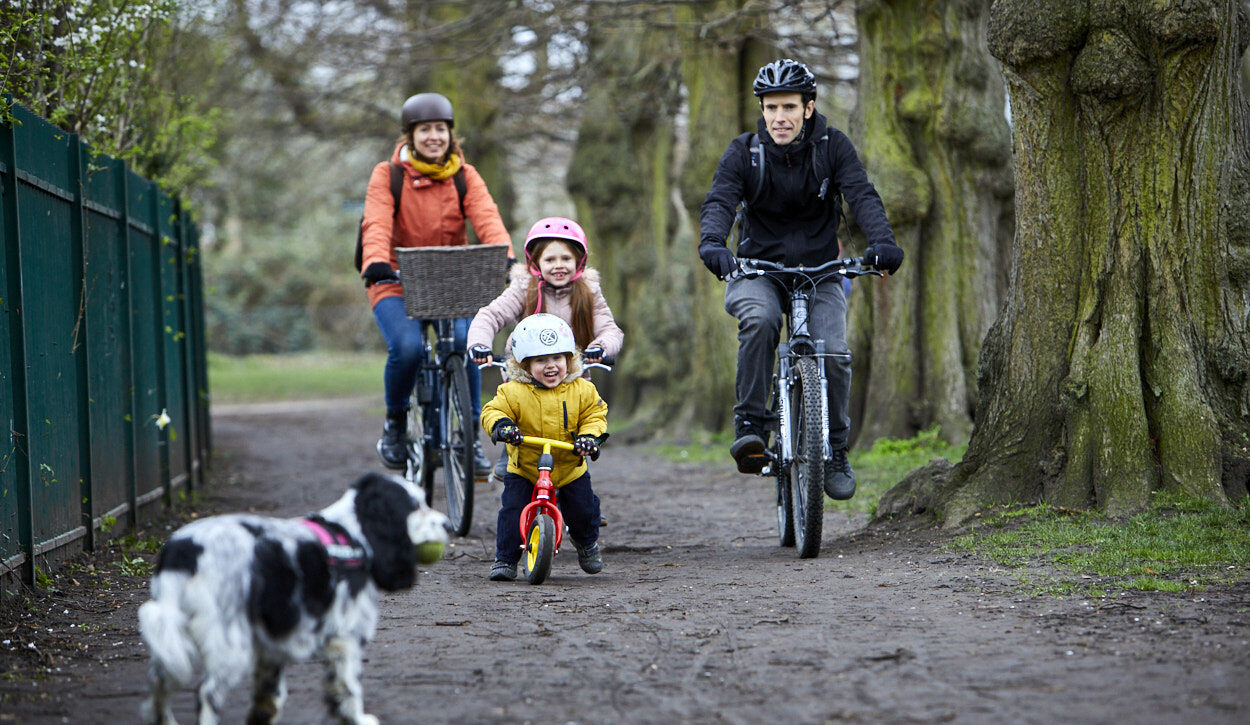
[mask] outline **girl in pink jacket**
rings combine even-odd
[[[525,240],[525,263],[514,265],[507,289],[489,304],[479,309],[469,328],[466,343],[474,361],[480,365],[492,361],[491,346],[496,334],[506,326],[538,312],[553,314],[565,320],[573,330],[576,345],[581,349],[587,362],[597,362],[603,358],[613,358],[619,353],[623,340],[623,332],[617,325],[601,290],[598,272],[587,266],[588,249],[585,232],[575,221],[560,217],[549,217],[540,220],[532,226]],[[495,468],[496,479],[503,480],[498,463]],[[499,461],[506,467],[507,452]],[[505,348],[505,354],[512,348],[510,339]]]
[[[538,221],[531,227],[525,242],[525,263],[513,266],[508,288],[493,301],[479,310],[471,323],[467,337],[467,345],[475,361],[479,364],[492,361],[491,348],[495,335],[506,326],[538,312],[553,314],[565,320],[573,330],[577,346],[582,349],[588,362],[596,362],[602,357],[614,357],[620,352],[623,336],[602,293],[597,271],[587,266],[588,250],[584,231],[575,221],[561,217],[549,217]]]

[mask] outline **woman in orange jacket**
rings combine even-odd
[[[407,414],[413,389],[426,354],[421,321],[407,319],[400,285],[376,283],[396,278],[398,247],[467,245],[465,222],[470,220],[482,243],[509,245],[509,266],[514,261],[509,236],[486,185],[474,167],[465,162],[453,130],[455,112],[449,99],[437,93],[421,93],[406,99],[401,114],[403,130],[389,161],[376,164],[368,185],[362,227],[362,273],[373,312],[388,349],[384,385],[387,414],[377,451],[387,467],[403,470],[406,462]],[[480,416],[480,374],[476,365],[467,364],[475,418]],[[404,176],[397,208],[391,188],[391,166],[401,167]],[[455,343],[463,351],[471,317],[455,320]],[[480,474],[489,473],[491,463],[475,443],[476,465]],[[457,186],[456,173],[462,172],[463,200]]]

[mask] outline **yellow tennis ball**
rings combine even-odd
[[[444,551],[444,543],[437,541],[427,541],[420,544],[416,547],[416,554],[418,562],[422,564],[432,564],[438,561],[442,558]]]

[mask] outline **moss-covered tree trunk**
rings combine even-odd
[[[937,423],[948,441],[962,443],[970,436],[976,403],[976,369],[981,343],[1005,296],[1013,221],[1010,132],[1004,117],[1004,90],[1000,73],[985,43],[985,16],[990,0],[876,0],[858,3],[860,82],[851,133],[908,259],[897,275],[883,280],[865,278],[855,282],[850,307],[850,341],[854,362],[852,401],[853,436],[861,446],[883,436],[906,437]]]
[[[591,22],[590,55],[597,72],[585,91],[584,115],[568,177],[569,189],[593,246],[592,261],[604,273],[604,292],[627,336],[621,363],[608,381],[614,413],[634,422],[636,431],[724,428],[732,415],[735,327],[722,309],[723,286],[702,268],[696,253],[697,214],[719,157],[740,127],[723,119],[740,117],[743,100],[743,43],[722,45],[692,36],[681,28],[696,28],[702,19],[722,16],[741,5],[740,1],[674,7],[649,17],[653,24],[635,22],[619,25]]]
[[[1092,506],[1116,514],[1142,507],[1155,489],[1174,489],[1213,499],[1245,495],[1250,472],[1250,118],[1237,68],[1250,33],[1245,7],[1237,0],[1157,0],[1151,3],[997,0],[990,14],[990,47],[1007,70],[1014,125],[1017,222],[1009,300],[984,343],[979,417],[965,459],[952,470],[923,470],[906,480],[881,500],[879,514],[931,508],[952,524],[986,503],[1041,500],[1068,507]]]

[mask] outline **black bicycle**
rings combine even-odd
[[[475,467],[475,448],[478,422],[473,410],[467,369],[468,353],[455,345],[455,320],[473,315],[480,307],[494,299],[504,281],[499,272],[506,269],[506,248],[498,245],[476,245],[470,246],[403,248],[397,250],[400,266],[399,277],[389,283],[403,283],[406,312],[410,318],[422,320],[426,352],[424,363],[419,371],[409,411],[409,441],[405,477],[424,490],[427,503],[433,506],[435,471],[442,467],[447,514],[455,535],[466,536],[470,528],[473,513],[475,483],[478,479]]]
[[[778,433],[767,453],[769,462],[760,475],[774,475],[777,485],[777,519],[780,546],[795,546],[801,559],[819,555],[823,524],[823,483],[833,455],[829,442],[830,418],[824,359],[833,355],[825,351],[825,341],[811,336],[808,331],[808,306],[818,284],[834,277],[882,276],[881,272],[864,266],[862,258],[837,259],[815,267],[790,267],[762,260],[740,258],[739,269],[728,277],[763,277],[773,279],[790,297],[790,306],[786,322],[788,337],[779,342],[771,408],[777,422]]]

